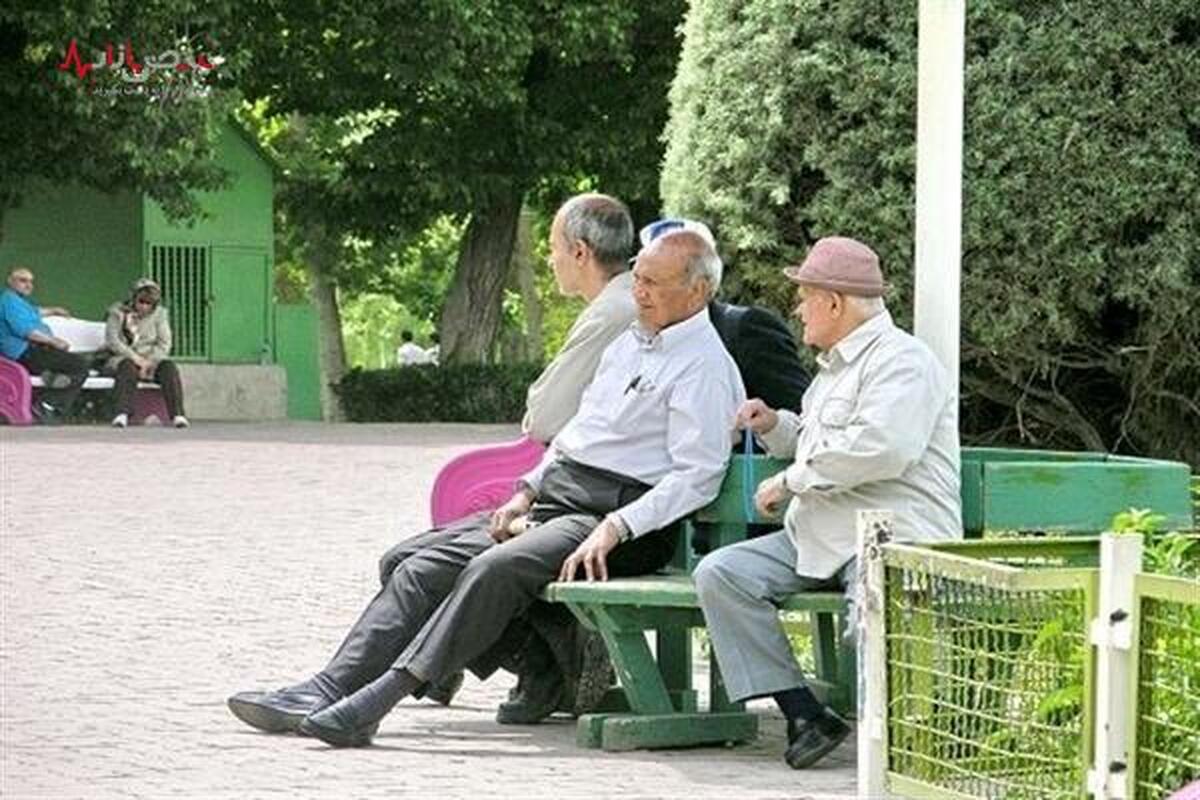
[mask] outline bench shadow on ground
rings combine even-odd
[[[451,757],[524,758],[578,760],[617,759],[625,761],[677,764],[682,767],[697,761],[709,761],[715,757],[745,766],[751,762],[758,768],[777,768],[781,774],[795,774],[781,762],[786,740],[783,719],[768,716],[761,719],[759,737],[751,742],[731,746],[715,745],[655,750],[608,751],[578,747],[576,743],[576,719],[565,716],[555,716],[540,724],[501,726],[491,719],[434,720],[433,715],[446,710],[431,706],[399,706],[375,738],[372,750],[410,753],[414,755]],[[809,772],[853,769],[855,764],[855,744],[852,736],[835,751]],[[305,743],[314,750],[328,750],[324,744],[314,741]],[[454,706],[463,710],[491,712],[481,707]]]

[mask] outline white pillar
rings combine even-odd
[[[871,800],[886,797],[887,734],[886,724],[887,690],[884,572],[882,548],[891,538],[893,512],[883,510],[858,510],[857,515],[858,549],[857,580],[855,598],[857,621],[857,668],[858,730],[857,735],[858,799]]]
[[[957,388],[959,372],[963,106],[965,22],[965,0],[919,0],[915,258],[914,325],[916,335],[929,345],[945,366]]]
[[[1143,544],[1142,535],[1105,533],[1101,539],[1098,615],[1091,623],[1090,641],[1096,647],[1095,734],[1095,761],[1087,777],[1089,792],[1098,800],[1120,800],[1132,796],[1134,788],[1129,781],[1132,753],[1130,749],[1131,731],[1128,724],[1128,708],[1134,701],[1131,679],[1134,655],[1132,648],[1135,593],[1135,578],[1142,566]]]

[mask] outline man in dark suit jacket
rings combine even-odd
[[[506,665],[519,675],[518,689],[498,709],[497,720],[503,724],[535,724],[558,709],[578,714],[592,710],[612,682],[612,669],[600,636],[581,627],[567,609],[557,605],[538,603],[528,616],[528,624],[515,633],[523,641]],[[779,315],[765,308],[736,305],[713,300],[708,307],[711,321],[739,369],[748,398],[760,398],[772,407],[800,410],[801,399],[809,383],[809,375],[801,363],[794,333]],[[684,229],[696,232],[716,247],[711,233],[705,224],[691,220],[672,219],[659,221],[643,228],[639,236],[643,247],[667,231]],[[699,554],[708,552],[706,531],[698,529],[692,543]],[[777,526],[750,526],[749,536],[777,530]]]

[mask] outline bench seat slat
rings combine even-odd
[[[698,608],[699,604],[692,578],[682,574],[671,574],[612,579],[606,582],[592,582],[580,581],[551,583],[544,589],[543,596],[545,600],[583,605],[620,606],[624,605],[687,608]],[[839,613],[845,612],[846,599],[841,591],[807,592],[789,596],[778,606],[784,610]]]

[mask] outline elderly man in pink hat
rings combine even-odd
[[[849,736],[850,726],[812,694],[793,655],[774,603],[787,594],[849,586],[855,569],[856,513],[860,508],[893,510],[895,539],[917,541],[961,538],[957,398],[949,375],[924,343],[896,327],[882,300],[886,290],[877,255],[865,244],[842,236],[819,239],[801,265],[783,271],[797,286],[795,315],[803,323],[803,342],[817,349],[820,370],[804,395],[801,413],[772,409],[758,399],[747,400],[737,413],[738,426],[753,431],[771,455],[795,459],[790,468],[759,484],[755,500],[761,514],[785,513],[783,530],[711,552],[695,570],[695,584],[730,698],[738,700],[772,696],[788,720],[787,764],[798,769],[813,765]]]

